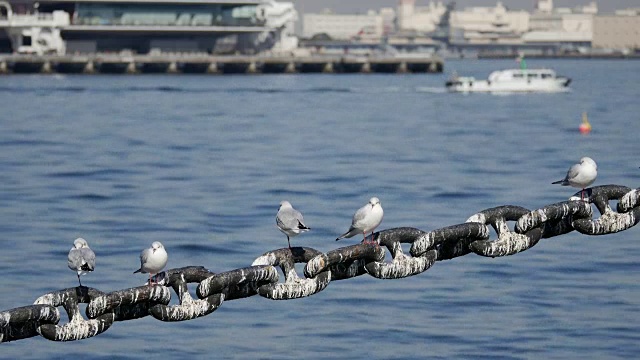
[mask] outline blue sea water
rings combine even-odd
[[[427,231],[460,223],[482,209],[509,204],[534,209],[566,199],[578,190],[554,185],[581,156],[591,156],[598,164],[599,176],[594,185],[617,184],[634,188],[640,185],[640,62],[616,60],[527,60],[530,67],[550,67],[573,80],[569,93],[516,95],[450,94],[442,88],[451,72],[485,78],[491,70],[518,65],[511,60],[448,60],[443,74],[384,75],[118,76],[1,76],[0,85],[0,310],[28,305],[44,293],[78,285],[76,275],[67,268],[66,255],[76,237],[85,237],[97,255],[96,271],[82,278],[83,284],[107,292],[141,285],[146,276],[131,273],[139,267],[139,251],[160,240],[169,253],[169,268],[200,264],[217,273],[245,267],[265,252],[286,246],[286,238],[274,225],[279,202],[285,198],[303,213],[311,231],[292,239],[293,245],[308,246],[323,252],[358,242],[357,238],[333,241],[349,227],[353,212],[373,196],[379,197],[386,214],[379,230],[407,225]],[[491,259],[473,255],[437,263],[425,273],[401,280],[378,280],[368,276],[334,282],[313,297],[277,302],[257,296],[226,302],[211,315],[182,323],[162,323],[150,317],[117,323],[96,338],[59,344],[40,337],[0,344],[0,358],[179,358],[292,359],[363,358],[395,359],[428,358],[512,359],[633,358],[640,355],[640,227],[619,233],[592,238],[575,232],[542,241],[531,250],[509,257]],[[594,130],[586,136],[577,132],[582,112],[587,111]]]

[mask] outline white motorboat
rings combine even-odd
[[[571,79],[566,77],[556,75],[555,71],[548,69],[507,69],[492,72],[489,76],[487,80],[478,80],[473,77],[454,76],[446,82],[446,87],[449,91],[458,92],[558,92],[567,91]]]

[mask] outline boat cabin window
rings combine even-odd
[[[541,76],[543,79],[550,78],[553,76],[549,73],[542,73]]]
[[[536,73],[528,73],[527,76],[529,79],[532,78],[537,78],[538,76],[538,74]]]
[[[512,75],[514,76],[512,77],[517,78],[523,78],[523,74],[519,73],[516,73]]]

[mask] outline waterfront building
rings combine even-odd
[[[293,35],[297,13],[292,3],[269,0],[162,0],[158,1],[140,0],[41,0],[34,3],[30,13],[14,13],[9,2],[0,2],[0,23],[0,29],[9,35],[14,52],[46,54],[117,52],[126,51],[139,54],[162,52],[181,52],[218,54],[233,53],[250,54],[268,50],[275,51],[289,51],[297,46],[297,38]]]
[[[553,0],[536,0],[535,3],[535,11],[540,13],[544,13],[548,14],[552,12],[553,8]]]
[[[325,35],[336,40],[344,40],[351,39],[356,37],[374,39],[380,39],[384,32],[384,21],[383,16],[374,10],[370,10],[364,14],[339,14],[333,13],[330,9],[326,9],[321,13],[311,13],[303,15],[303,29],[302,37],[308,39],[320,35]]]
[[[629,9],[616,11],[616,13],[611,15],[599,15],[594,17],[592,46],[596,49],[607,50],[617,49],[627,51],[640,50],[640,7],[633,9]]]
[[[383,34],[385,35],[393,33],[397,30],[396,21],[396,12],[394,8],[389,7],[385,7],[380,9],[379,13],[382,18],[383,28]]]
[[[598,8],[596,2],[591,2],[586,5],[572,9],[568,8],[553,8],[553,4],[552,0],[542,0],[537,3],[536,8],[530,18],[530,30],[522,36],[522,40],[528,44],[556,43],[564,49],[571,51],[590,47],[593,36],[593,23],[594,15],[598,13]]]
[[[64,54],[66,46],[61,36],[61,28],[70,24],[70,18],[68,13],[61,11],[55,11],[51,13],[32,13],[20,15],[14,15],[11,7],[7,2],[0,1],[0,30],[3,34],[0,38],[0,49],[3,52],[13,51],[18,53],[49,54]]]
[[[452,11],[450,17],[450,26],[454,42],[481,43],[503,42],[516,43],[520,42],[519,37],[529,29],[529,13],[523,10],[514,11],[507,9],[499,0],[495,7],[473,7]]]
[[[430,1],[427,6],[415,6],[415,0],[400,0],[399,3],[397,13],[397,20],[398,30],[403,31],[411,31],[419,33],[430,33],[435,31],[440,23],[441,19],[447,11],[447,8],[442,1]]]

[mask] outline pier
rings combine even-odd
[[[363,56],[349,55],[275,56],[271,55],[243,56],[221,56],[194,54],[131,55],[125,54],[59,55],[24,55],[9,54],[0,56],[0,74],[266,74],[291,73],[443,73],[444,61],[436,56]]]

